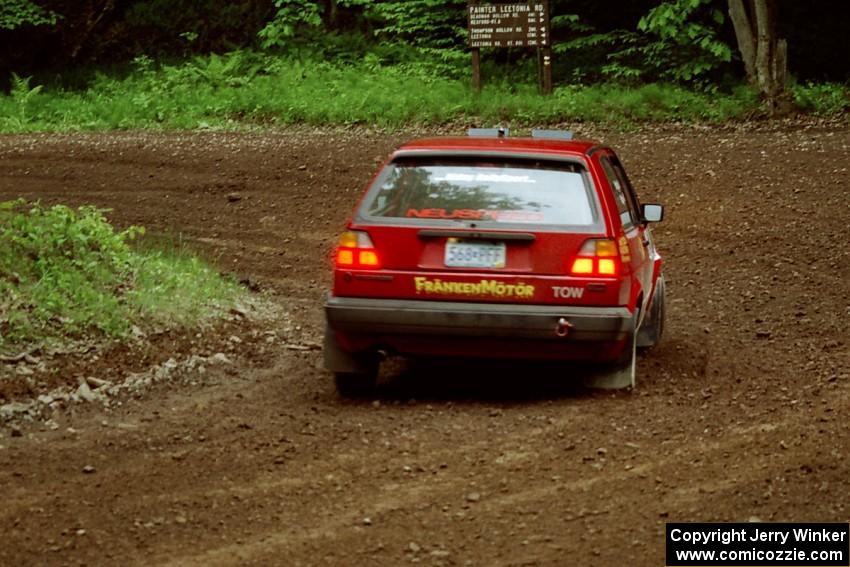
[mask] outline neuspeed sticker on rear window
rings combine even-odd
[[[524,224],[588,226],[594,224],[596,217],[589,177],[579,163],[522,159],[429,157],[425,158],[405,158],[389,164],[374,183],[361,209],[361,214],[370,219],[440,223],[448,221],[470,221],[500,224]]]

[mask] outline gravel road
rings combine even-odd
[[[268,133],[108,133],[0,137],[0,201],[17,197],[112,208],[109,218],[118,225],[143,224],[150,232],[200,252],[250,285],[270,308],[263,318],[241,316],[196,336],[168,332],[82,358],[56,356],[46,366],[49,387],[74,386],[87,374],[114,382],[174,362],[173,376],[103,402],[58,405],[42,420],[0,426],[0,565],[478,565],[662,565],[666,521],[850,521],[850,236],[850,128],[815,121],[717,128],[663,127],[618,133],[579,127],[578,135],[600,139],[617,147],[644,201],[666,203],[667,217],[654,234],[667,263],[668,326],[663,344],[638,360],[638,389],[631,393],[587,392],[573,386],[570,367],[472,362],[388,365],[374,399],[344,402],[320,367],[321,303],[329,284],[329,252],[362,187],[393,146],[414,133],[299,129]],[[9,363],[0,372],[0,404],[26,401],[44,393]]]

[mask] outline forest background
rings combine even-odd
[[[193,0],[0,0],[0,131],[80,130],[146,127],[185,128],[224,128],[288,123],[381,125],[468,123],[551,124],[587,120],[628,124],[647,120],[722,121],[801,113],[844,117],[850,107],[850,42],[847,37],[850,2],[839,0],[643,0],[604,2],[592,0],[551,0],[554,95],[541,97],[537,84],[537,54],[532,48],[482,50],[483,92],[471,89],[466,0]],[[743,48],[740,22],[734,19],[736,8],[749,22],[751,55]]]

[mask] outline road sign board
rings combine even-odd
[[[472,4],[468,5],[469,17],[469,44],[471,48],[538,47],[549,46],[548,11],[548,2],[527,2],[511,4]]]

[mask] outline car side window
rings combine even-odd
[[[616,156],[612,156],[611,163],[624,188],[625,193],[631,207],[635,219],[642,219],[641,210],[637,195],[622,165]]]
[[[636,223],[632,205],[627,194],[626,182],[618,175],[613,165],[606,156],[601,156],[600,162],[611,187],[612,187],[617,204],[618,211],[624,230],[628,230],[634,227]]]

